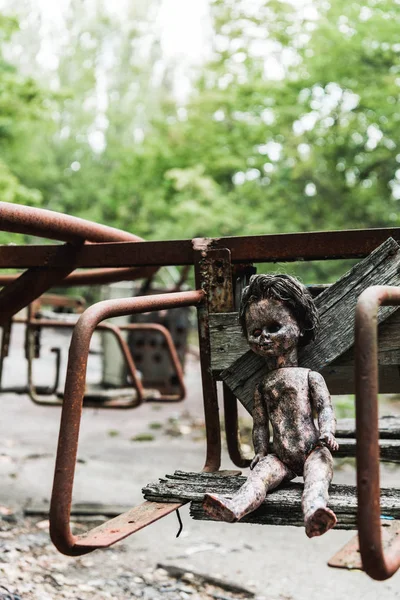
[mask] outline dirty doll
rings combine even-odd
[[[297,353],[299,346],[304,346],[314,339],[319,322],[318,314],[311,296],[303,285],[290,275],[253,275],[249,284],[243,291],[239,315],[241,326],[252,351],[264,358],[266,366],[265,376],[255,389],[253,416],[253,442],[255,454],[250,466],[251,472],[243,486],[229,499],[216,494],[206,494],[203,505],[205,512],[215,519],[231,522],[237,521],[260,506],[269,490],[299,475],[304,476],[304,488],[302,503],[306,534],[310,537],[321,535],[334,526],[337,520],[334,512],[327,507],[328,490],[333,474],[333,463],[331,452],[339,449],[335,436],[336,422],[329,393],[323,378],[319,373],[298,366]],[[273,432],[273,454],[269,447],[269,422]],[[313,420],[314,409],[318,417],[318,428]]]

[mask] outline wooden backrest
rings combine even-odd
[[[233,365],[235,361],[249,351],[248,344],[240,329],[237,313],[221,313],[219,314],[210,314],[211,365],[214,376],[217,380],[221,379],[220,374]],[[397,311],[378,327],[379,352],[378,356],[380,393],[393,393],[400,392],[400,312]],[[325,368],[320,370],[326,381],[332,395],[354,393],[354,366],[353,349],[351,348]],[[307,366],[303,361],[302,366]]]
[[[354,362],[353,357],[355,308],[358,298],[362,292],[372,285],[400,285],[400,247],[395,240],[389,238],[367,257],[354,266],[334,284],[322,290],[311,290],[321,321],[320,330],[314,342],[299,350],[299,365],[322,373],[332,394],[354,393]],[[260,380],[266,370],[264,360],[250,351],[239,327],[237,313],[216,313],[209,314],[211,357],[211,368],[216,378],[220,377],[251,413],[255,384]],[[383,306],[378,310],[379,338],[380,392],[385,393],[392,393],[400,391],[399,365],[400,361],[400,319],[397,315],[397,306]]]

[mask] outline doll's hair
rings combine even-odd
[[[261,274],[251,276],[248,286],[244,288],[241,298],[241,302],[239,312],[239,320],[243,333],[247,338],[246,317],[246,312],[250,305],[266,298],[273,298],[284,302],[289,308],[299,325],[301,334],[299,341],[299,346],[304,346],[313,341],[319,327],[319,316],[312,297],[304,285],[294,277],[286,274]]]

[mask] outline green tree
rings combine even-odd
[[[198,235],[255,234],[275,232],[390,226],[399,223],[400,178],[398,140],[400,69],[400,46],[398,41],[400,6],[396,3],[372,0],[362,4],[337,1],[331,4],[318,0],[304,10],[284,2],[261,1],[252,5],[245,1],[217,0],[213,2],[215,30],[214,59],[204,67],[190,101],[184,110],[167,107],[163,119],[153,121],[153,129],[141,146],[125,158],[121,169],[132,173],[131,184],[139,207],[149,207],[149,235],[171,237]],[[327,265],[314,265],[311,270],[303,267],[304,275],[315,274],[321,279],[338,274]],[[190,211],[194,204],[198,207],[189,219]]]
[[[40,89],[32,79],[20,75],[15,67],[5,60],[2,51],[3,44],[8,42],[18,26],[16,20],[0,15],[0,188],[2,200],[10,202],[37,204],[41,202],[41,195],[39,190],[25,187],[15,173],[10,156],[14,147],[23,143],[23,128],[28,122],[42,119],[43,97]]]
[[[400,179],[398,139],[400,72],[400,46],[398,39],[400,4],[382,0],[355,2],[317,0],[301,6],[281,0],[213,0],[212,7],[214,30],[212,59],[200,71],[191,96],[186,106],[178,106],[172,95],[169,69],[155,82],[154,67],[161,57],[158,41],[151,33],[149,3],[139,3],[117,22],[101,1],[92,12],[81,2],[72,2],[67,17],[67,35],[55,74],[58,84],[58,106],[45,126],[32,120],[27,131],[30,138],[28,149],[14,145],[14,172],[26,187],[40,189],[45,206],[128,229],[149,239],[252,234],[397,225]],[[337,276],[327,264],[302,271],[322,279]],[[32,31],[30,44],[40,46]]]

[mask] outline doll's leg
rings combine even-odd
[[[330,451],[325,447],[317,447],[308,457],[305,463],[304,470],[304,490],[302,500],[302,506],[307,537],[320,536],[334,526],[337,521],[336,516],[332,510],[327,507],[329,486],[333,476],[333,460]]]
[[[232,522],[239,520],[247,514],[259,507],[264,500],[268,491],[273,489],[279,485],[284,479],[292,479],[296,476],[279,458],[274,455],[268,455],[260,460],[250,473],[246,481],[231,499],[215,494],[206,494],[203,503],[203,508],[208,515],[217,520]]]

